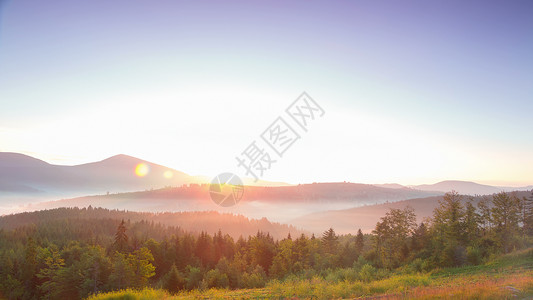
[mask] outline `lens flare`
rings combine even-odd
[[[135,174],[140,177],[143,177],[148,174],[150,170],[148,165],[144,163],[141,163],[137,165],[135,169]]]
[[[169,170],[168,170],[164,172],[163,176],[168,179],[172,178],[173,176],[173,172]]]

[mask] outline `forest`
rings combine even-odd
[[[390,277],[395,274],[415,274],[444,268],[480,265],[511,252],[531,247],[533,243],[533,190],[531,196],[520,198],[511,193],[500,193],[485,197],[477,203],[455,192],[446,193],[431,217],[417,224],[416,213],[412,208],[392,209],[380,218],[372,232],[364,234],[357,227],[357,220],[353,220],[354,234],[338,235],[333,228],[326,229],[320,237],[295,231],[280,239],[265,231],[236,238],[225,232],[223,227],[213,232],[191,232],[180,227],[158,223],[156,217],[149,220],[139,219],[137,213],[131,213],[132,219],[128,219],[129,212],[115,211],[98,208],[63,208],[0,217],[0,298],[15,299],[82,299],[105,292],[149,288],[164,290],[170,294],[206,291],[210,289],[254,289],[301,280],[316,280],[326,282],[369,282]],[[80,217],[80,213],[88,213],[105,217]]]

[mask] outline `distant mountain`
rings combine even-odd
[[[72,166],[53,165],[26,155],[15,153],[0,152],[0,196],[11,194],[58,195],[81,194],[131,191],[180,185],[192,182],[193,178],[182,172],[126,155],[117,155],[98,162]],[[146,164],[148,173],[142,177],[136,175],[135,168],[142,163]]]
[[[209,185],[192,184],[185,186],[145,191],[81,197],[33,204],[21,209],[26,210],[37,210],[61,207],[83,207],[91,205],[95,207],[103,207],[111,209],[125,209],[139,211],[161,212],[166,211],[193,211],[216,210],[241,214],[253,218],[259,218],[266,217],[270,220],[282,222],[314,212],[336,209],[343,209],[388,202],[399,201],[414,198],[441,195],[441,192],[429,192],[410,189],[395,189],[376,187],[372,185],[340,182],[342,183],[323,183],[305,184],[293,186],[269,187],[245,186],[243,199],[235,207],[225,208],[217,206],[209,197]]]
[[[374,186],[386,188],[401,189],[410,189],[410,188],[399,184],[393,183],[386,183],[384,184],[373,184]]]
[[[355,233],[360,227],[364,233],[369,233],[374,229],[377,222],[392,208],[398,208],[402,209],[408,206],[414,208],[419,223],[422,222],[424,218],[432,216],[434,210],[443,196],[425,197],[424,198],[412,199],[401,201],[360,207],[340,210],[332,210],[314,213],[297,218],[287,222],[293,225],[308,230],[317,234],[321,233],[331,227],[337,232],[342,234]],[[519,198],[531,196],[531,191],[517,191],[515,194]],[[482,198],[479,196],[473,199],[475,204]],[[463,196],[463,201],[467,201],[469,196]]]
[[[99,194],[136,191],[155,189],[171,186],[179,186],[192,183],[209,183],[211,178],[203,176],[191,176],[180,171],[130,156],[121,154],[96,162],[72,166],[54,165],[23,154],[6,152],[0,152],[0,204],[9,200],[12,204],[16,204],[56,199],[62,197],[72,197],[90,194]],[[260,181],[256,182],[249,178],[242,178],[244,184],[263,186],[287,186],[287,183],[279,182]],[[145,164],[147,173],[143,176],[139,176],[134,172],[139,164]]]
[[[314,202],[344,202],[362,204],[373,204],[388,201],[396,201],[419,197],[424,197],[442,194],[441,192],[427,191],[423,191],[406,188],[386,188],[368,184],[364,184],[345,182],[333,182],[327,183],[299,184],[295,186],[275,187],[260,187],[249,189],[247,192],[248,198],[252,200],[266,200],[280,202],[285,202],[290,201],[307,203]]]
[[[70,220],[69,224],[73,224],[77,221],[82,220],[99,219],[103,221],[112,220],[126,220],[131,223],[144,221],[147,222],[159,223],[163,225],[177,227],[186,232],[193,233],[198,233],[204,231],[212,235],[219,230],[230,235],[235,239],[241,236],[246,237],[256,234],[258,231],[267,232],[276,239],[281,239],[286,237],[290,233],[294,236],[298,236],[302,233],[307,233],[289,225],[276,223],[271,222],[265,218],[257,220],[247,218],[241,215],[225,214],[211,211],[199,212],[179,212],[171,213],[167,212],[158,214],[143,212],[135,212],[120,210],[112,210],[91,207],[85,208],[75,208],[61,208],[9,215],[0,217],[0,229],[11,230],[26,226],[38,225],[44,223],[49,223]],[[115,227],[114,225],[110,230],[115,233]]]
[[[454,190],[460,194],[471,195],[488,195],[505,191],[519,191],[530,190],[533,186],[519,187],[502,187],[486,185],[479,184],[474,182],[462,181],[454,181],[450,180],[448,181],[444,181],[434,184],[428,184],[411,186],[412,188],[424,191],[435,191],[446,192]]]

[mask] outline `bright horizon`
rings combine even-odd
[[[347,181],[361,183],[397,183],[405,185],[430,184],[445,180],[462,180],[494,185],[521,186],[533,184],[533,117],[533,5],[527,1],[487,1],[432,3],[413,1],[404,3],[338,2],[336,6],[298,1],[289,3],[229,2],[223,4],[211,0],[208,5],[186,2],[98,1],[73,5],[66,1],[39,3],[12,1],[0,5],[0,151],[23,153],[51,163],[71,165],[98,161],[120,153],[129,155],[194,175],[215,176],[222,172],[233,172],[245,177],[234,159],[255,139],[305,90],[326,111],[272,168],[264,173],[263,180],[296,183]]]

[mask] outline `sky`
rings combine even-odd
[[[304,90],[324,109],[324,115],[313,120],[295,143],[265,171],[261,179],[294,183],[345,181],[367,183],[421,184],[453,179],[503,185],[533,185],[533,2],[529,1],[134,1],[12,1],[0,0],[0,151],[25,153],[51,163],[70,165],[97,161],[121,153],[137,157],[191,174],[212,177],[224,172],[246,175],[235,159],[254,141],[261,142],[261,134],[279,117],[287,118],[285,110]]]

